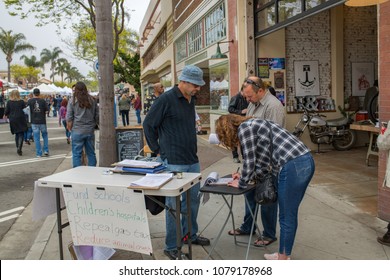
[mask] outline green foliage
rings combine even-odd
[[[8,65],[8,80],[9,82],[11,77],[10,72],[10,68],[14,53],[17,53],[22,52],[26,50],[31,50],[36,49],[30,44],[25,42],[25,38],[24,34],[20,33],[13,34],[12,30],[8,31],[6,31],[2,28],[0,26],[0,50],[5,54],[7,63]]]
[[[73,32],[75,33],[74,40],[67,45],[72,49],[74,56],[83,60],[92,62],[97,59],[96,34],[90,22],[83,20],[76,24],[72,28]],[[138,33],[134,30],[125,28],[119,37],[119,43],[118,47],[119,51],[124,52],[128,52],[133,53],[137,51]]]
[[[37,82],[38,78],[38,75],[41,71],[42,70],[29,66],[13,65],[9,68],[11,68],[11,73],[15,80],[19,81],[25,79],[29,82]]]
[[[114,61],[114,71],[118,76],[117,80],[114,82],[118,83],[122,81],[130,84],[134,86],[134,87],[137,92],[141,92],[140,75],[141,70],[140,63],[140,55],[137,53],[131,54],[127,54],[123,52],[118,52],[118,57]]]

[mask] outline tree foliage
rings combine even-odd
[[[49,23],[53,23],[57,24],[59,30],[69,28],[70,26],[63,23],[73,24],[75,18],[81,19],[85,21],[89,20],[93,29],[96,31],[96,0],[17,0],[3,0],[10,15],[16,16],[20,16],[22,19],[33,15],[38,19],[38,27]],[[125,10],[124,3],[125,0],[112,0],[112,9],[114,37],[113,46],[113,60],[115,57],[119,47],[119,37],[123,30],[124,30],[125,18],[129,16]]]
[[[114,62],[114,70],[118,77],[115,83],[118,83],[122,81],[127,82],[134,86],[135,90],[141,93],[140,76],[140,71],[141,73],[140,64],[140,57],[139,53],[130,54],[126,53],[120,51],[117,57]]]
[[[38,74],[40,74],[41,70],[30,66],[12,65],[11,68],[12,73],[15,80],[17,81],[21,81],[25,79],[30,83],[36,83],[38,80]]]
[[[13,34],[12,30],[8,31],[7,31],[0,27],[0,50],[5,54],[7,63],[8,65],[8,82],[10,82],[11,74],[11,68],[10,68],[14,53],[17,53],[22,52],[28,50],[32,50],[36,48],[31,45],[31,44],[25,42],[25,38],[26,39],[24,34],[20,33]]]
[[[66,42],[66,43],[73,53],[73,55],[80,59],[92,62],[96,60],[97,56],[96,39],[96,33],[92,26],[90,22],[83,20],[73,26],[72,28],[75,35],[74,40]],[[138,33],[134,30],[125,28],[119,36],[119,40],[118,51],[134,53],[137,48],[137,43],[139,39]]]

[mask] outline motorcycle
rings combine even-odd
[[[349,149],[353,147],[356,142],[357,137],[355,131],[349,129],[349,125],[354,121],[349,117],[344,117],[336,119],[329,120],[325,120],[326,116],[314,111],[310,111],[303,105],[304,112],[294,129],[293,133],[296,137],[300,138],[306,128],[309,128],[310,138],[313,143],[318,145],[318,152],[319,150],[319,144],[331,144],[336,150],[340,151],[344,151]]]

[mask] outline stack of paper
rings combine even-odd
[[[122,161],[114,164],[115,168],[114,166],[113,172],[124,173],[140,173],[138,174],[158,173],[166,169],[167,168],[161,164],[163,163],[157,162],[144,161],[136,160],[132,160],[126,159]]]
[[[174,174],[172,173],[165,173],[161,174],[147,174],[143,177],[140,179],[135,181],[130,184],[129,188],[136,189],[158,189],[162,187],[165,184],[172,179]]]

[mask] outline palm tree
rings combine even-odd
[[[11,70],[10,68],[13,57],[13,54],[27,50],[34,50],[35,48],[30,44],[25,42],[26,37],[22,33],[12,34],[12,31],[6,31],[2,28],[0,26],[0,47],[1,51],[5,54],[7,63],[8,65],[8,82],[12,81],[11,80]]]
[[[84,79],[84,77],[79,71],[76,67],[72,67],[68,69],[67,69],[65,73],[68,76],[64,79],[69,81],[71,83],[74,81],[79,81]]]
[[[56,63],[57,63],[57,65],[55,69],[55,73],[53,73],[61,76],[61,80],[63,83],[64,79],[64,74],[65,74],[67,70],[71,68],[71,64],[66,60],[68,59],[63,58],[59,58]]]
[[[62,52],[62,50],[58,47],[56,47],[52,50],[54,51],[50,51],[49,49],[43,49],[40,55],[41,55],[41,60],[43,63],[47,63],[50,62],[50,67],[52,80],[54,83],[55,69],[57,62],[57,60]]]
[[[25,55],[23,55],[19,58],[24,60],[24,64],[29,67],[38,68],[43,66],[42,62],[39,60],[36,59],[38,58],[34,55],[30,56],[32,57],[28,57]]]

